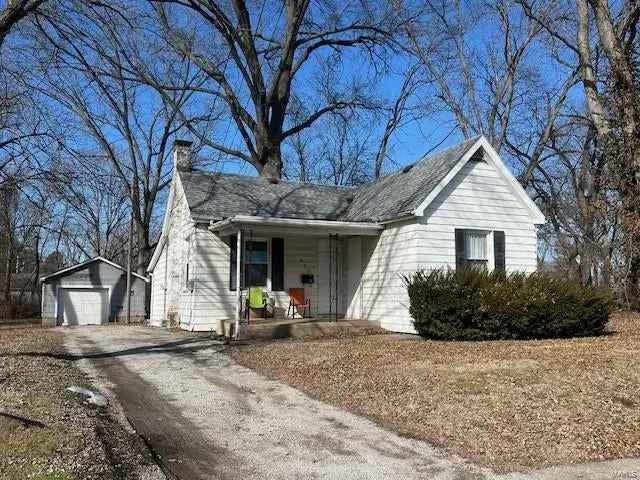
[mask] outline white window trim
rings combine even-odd
[[[272,284],[271,279],[272,257],[271,250],[271,238],[265,237],[250,237],[243,240],[243,248],[245,255],[247,251],[246,244],[248,242],[265,242],[267,251],[267,273],[266,286],[258,286],[266,289],[266,291],[271,292],[271,288]],[[246,284],[242,290],[243,291],[248,291],[248,287]],[[243,267],[245,273],[247,264],[245,260]]]
[[[58,318],[59,313],[60,295],[62,289],[94,289],[107,290],[108,298],[108,307],[107,322],[111,321],[112,286],[100,286],[88,284],[72,285],[66,285],[62,284],[60,285],[56,285],[55,290],[55,313],[54,317],[57,324]],[[62,317],[62,326],[67,326],[67,324]],[[126,293],[126,286],[125,291]]]
[[[487,270],[490,272],[495,269],[494,240],[494,231],[492,230],[481,229],[475,228],[461,227],[465,232],[475,232],[480,233],[485,235],[486,247],[486,254]],[[466,258],[465,255],[465,260],[473,261],[473,259]]]

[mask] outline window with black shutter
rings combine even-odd
[[[247,240],[243,249],[244,259],[244,285],[250,287],[267,287],[268,269],[268,243],[264,240]]]
[[[488,253],[487,242],[488,232],[480,230],[466,229],[455,229],[456,253],[456,271],[462,271],[469,268],[484,270],[488,270]]]
[[[284,291],[284,239],[280,238],[272,238],[271,245],[271,252],[272,256],[271,261],[271,291]]]
[[[506,272],[505,246],[505,231],[493,231],[494,241],[494,254],[495,270],[499,272]]]
[[[229,238],[230,256],[230,266],[229,270],[230,274],[229,283],[229,287],[231,291],[236,291],[237,267],[237,236],[232,234]],[[244,280],[241,274],[241,288],[244,288]]]

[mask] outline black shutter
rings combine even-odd
[[[494,251],[495,271],[504,273],[506,271],[505,250],[505,235],[504,231],[493,231],[494,241]]]
[[[461,229],[455,229],[455,235],[456,271],[460,272],[464,270],[465,266],[466,259],[465,248],[465,230]]]
[[[280,238],[272,238],[271,243],[272,250],[271,255],[271,291],[284,291],[284,239]]]
[[[229,283],[229,287],[231,291],[236,291],[236,284],[237,252],[237,236],[232,234],[229,238],[230,256],[230,266],[229,270],[230,274]]]

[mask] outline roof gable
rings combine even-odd
[[[351,221],[375,221],[382,222],[413,214],[415,210],[429,193],[435,189],[450,171],[478,140],[478,136],[433,154],[425,156],[420,160],[376,181],[358,187],[355,198],[343,219]]]
[[[483,136],[475,138],[475,142],[441,180],[437,186],[431,190],[415,209],[414,213],[418,216],[424,215],[425,210],[429,205],[433,203],[442,190],[454,179],[459,172],[472,158],[481,149],[484,154],[482,159],[495,168],[514,194],[526,207],[530,211],[532,222],[536,224],[544,224],[546,220],[543,214],[501,159],[499,155],[487,139]]]
[[[125,268],[101,256],[98,256],[85,261],[65,268],[40,278],[41,282],[46,280],[74,272],[82,269],[95,262],[102,262],[107,264],[119,270],[126,272]],[[131,272],[133,276],[138,277],[148,283],[149,279],[135,272]]]

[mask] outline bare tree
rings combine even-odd
[[[577,65],[589,118],[598,137],[599,155],[606,159],[609,185],[614,187],[622,206],[619,216],[621,236],[625,236],[628,248],[617,253],[625,257],[629,266],[625,290],[637,303],[640,281],[640,248],[634,247],[640,244],[640,164],[640,97],[638,90],[640,86],[637,56],[640,50],[637,34],[637,29],[640,22],[640,3],[633,1],[615,3],[604,0],[576,0],[575,5],[552,2],[533,3],[527,0],[518,0],[523,12],[542,27],[551,40],[566,51],[568,60]]]
[[[56,192],[72,214],[70,220],[64,227],[67,232],[77,232],[81,234],[68,237],[87,257],[100,256],[117,261],[125,258],[128,225],[131,212],[129,207],[128,192],[108,160],[102,155],[92,155],[85,153],[79,158],[70,158],[56,173],[56,179],[52,185]]]
[[[3,297],[5,302],[13,303],[17,300],[21,302],[25,292],[30,291],[32,301],[37,297],[37,285],[36,281],[40,260],[40,254],[43,244],[47,238],[46,224],[48,220],[43,200],[47,197],[42,195],[31,185],[22,183],[19,179],[14,177],[0,186],[0,200],[2,204],[0,211],[0,243],[3,247],[0,251],[0,270],[2,274]],[[13,298],[14,287],[19,288],[19,297]],[[14,278],[18,275],[21,280],[18,285],[14,285]]]
[[[338,185],[349,186],[361,184],[371,179],[371,160],[373,156],[371,149],[371,136],[363,129],[358,129],[359,124],[351,119],[339,117],[329,119],[320,140],[322,147],[319,151],[319,157],[323,163],[319,180],[323,183]]]
[[[384,128],[380,137],[378,148],[375,155],[373,167],[373,178],[377,179],[381,177],[384,172],[384,166],[389,149],[389,144],[393,136],[400,127],[405,123],[413,122],[417,121],[419,117],[424,117],[424,111],[420,114],[418,109],[410,104],[412,98],[420,87],[424,85],[424,80],[421,75],[421,69],[422,65],[418,64],[411,65],[405,70],[398,94],[388,107],[384,108],[386,115],[386,120]]]
[[[366,62],[350,56],[354,73],[347,75],[347,69],[340,69],[343,59],[352,49],[356,55],[364,53],[371,63],[380,60],[401,20],[395,10],[383,2],[323,2],[315,4],[308,0],[266,1],[257,9],[252,9],[245,0],[235,0],[231,2],[192,0],[177,2],[170,0],[152,0],[170,43],[179,53],[186,56],[209,78],[211,85],[205,90],[208,95],[223,102],[226,106],[242,140],[241,147],[202,137],[208,146],[253,165],[261,175],[278,178],[283,174],[282,143],[312,125],[325,115],[366,106],[369,101],[361,84]],[[292,114],[292,97],[295,92],[299,95],[315,86],[313,93],[306,95],[304,103],[309,111],[305,117]],[[178,18],[188,12],[199,28],[189,30]],[[371,74],[365,83],[371,85]]]
[[[187,62],[164,64],[159,59],[156,68],[170,78],[169,82],[179,83],[183,86],[160,97],[139,81],[135,74],[147,58],[161,58],[147,38],[144,27],[133,19],[145,19],[141,12],[124,4],[117,6],[71,4],[75,10],[72,15],[44,16],[36,17],[42,55],[53,55],[56,61],[46,72],[44,92],[67,112],[73,115],[79,127],[92,141],[93,146],[111,165],[124,191],[128,193],[137,233],[138,255],[137,268],[143,272],[154,247],[153,224],[156,219],[154,210],[171,178],[171,142],[181,127],[179,113],[195,92],[187,87],[197,85],[198,74],[193,74]]]
[[[3,247],[2,269],[3,273],[3,298],[8,304],[11,300],[12,276],[16,268],[15,264],[18,246],[17,243],[17,218],[16,214],[19,196],[20,193],[15,182],[7,181],[0,188],[0,199],[3,207],[0,211],[0,231],[2,234],[1,242]]]
[[[25,81],[25,73],[33,68],[30,58],[30,51],[21,44],[22,33],[15,35],[15,42],[11,42],[8,48],[1,49],[10,31],[14,31],[18,25],[25,26],[29,23],[27,19],[37,14],[47,1],[33,0],[23,1],[9,0],[0,5],[0,185],[17,177],[34,176],[30,157],[33,150],[40,147],[31,148],[32,144],[47,135],[48,130],[36,97]]]
[[[405,26],[408,47],[412,54],[423,64],[436,87],[435,98],[442,110],[449,113],[465,139],[483,133],[498,151],[502,150],[512,129],[511,121],[523,115],[527,108],[525,90],[535,86],[536,77],[527,58],[542,28],[534,21],[522,22],[508,0],[501,0],[474,8],[459,1],[451,2],[428,1],[424,18],[419,18]],[[478,30],[481,21],[489,16],[497,26],[490,37],[483,37]],[[439,39],[434,43],[434,28]],[[429,22],[429,28],[419,22]]]
[[[16,25],[27,17],[37,12],[38,10],[47,0],[6,0],[0,10],[0,49],[2,46],[5,39],[9,33]]]

